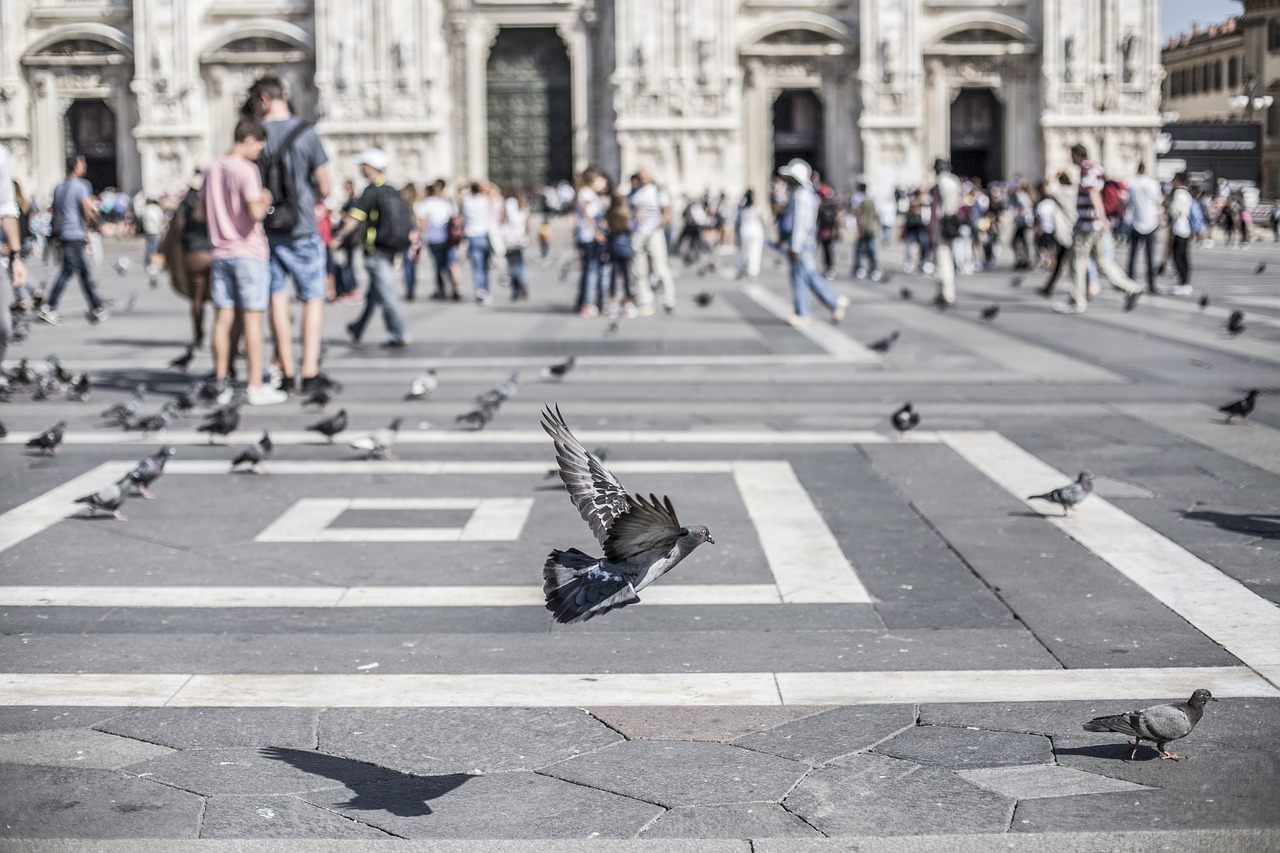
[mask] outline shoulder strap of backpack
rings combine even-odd
[[[312,126],[310,123],[300,121],[289,133],[284,139],[280,147],[272,155],[273,159],[278,159],[282,161],[284,157],[291,149],[294,143],[301,135],[305,131]]]

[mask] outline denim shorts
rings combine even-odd
[[[300,301],[307,302],[324,298],[326,294],[326,250],[318,234],[298,237],[268,235],[270,254],[270,293],[274,295],[287,289],[289,276],[293,277]]]
[[[268,292],[269,280],[267,262],[254,258],[232,258],[228,259],[213,259],[211,266],[211,299],[216,308],[237,308],[250,311],[265,311],[268,306],[269,296]]]

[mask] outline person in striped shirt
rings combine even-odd
[[[1087,148],[1078,142],[1071,149],[1071,159],[1081,172],[1077,188],[1076,220],[1072,248],[1073,277],[1069,301],[1054,305],[1055,312],[1067,314],[1083,314],[1087,306],[1087,276],[1090,259],[1094,262],[1100,274],[1126,294],[1125,311],[1134,310],[1142,290],[1108,255],[1102,240],[1110,238],[1110,222],[1105,210],[1102,198],[1102,190],[1106,180],[1105,172],[1101,165],[1087,158]]]

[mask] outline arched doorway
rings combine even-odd
[[[73,101],[65,116],[66,128],[67,152],[83,154],[87,165],[86,177],[96,193],[108,187],[119,187],[120,183],[117,162],[117,118],[111,107],[103,99],[80,99]]]
[[[773,171],[795,158],[805,159],[816,171],[825,172],[824,147],[824,110],[822,102],[814,91],[808,90],[783,90],[772,104],[773,152]]]
[[[520,186],[534,188],[573,178],[573,124],[571,90],[571,68],[565,44],[553,28],[501,28],[488,58],[486,71],[488,178],[502,187]]]
[[[1003,126],[1003,108],[990,88],[964,88],[952,103],[950,117],[951,136],[950,148],[953,170],[958,176],[978,178],[984,185],[1004,177]]]

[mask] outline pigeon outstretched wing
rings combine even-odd
[[[630,509],[617,517],[609,529],[607,538],[603,543],[607,559],[613,563],[641,562],[650,563],[668,554],[682,534],[682,530],[669,497],[660,499],[651,494],[647,500],[641,496],[632,496]]]
[[[611,529],[617,519],[632,508],[632,502],[625,489],[613,474],[572,434],[557,407],[554,411],[548,406],[543,413],[542,425],[555,444],[560,477],[566,486],[572,501],[602,547],[608,548]]]

